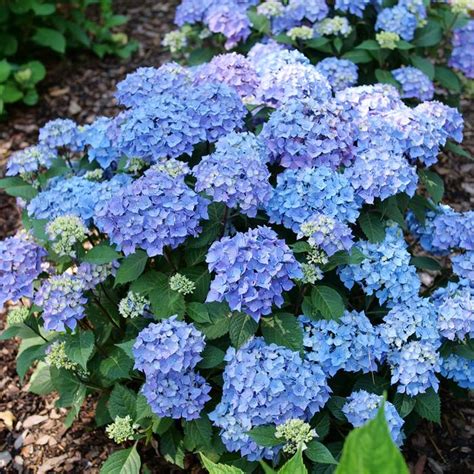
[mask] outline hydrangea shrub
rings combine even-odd
[[[273,41],[256,45],[248,54],[227,53],[196,69],[171,63],[157,68],[141,68],[118,84],[116,96],[123,109],[114,117],[100,117],[85,127],[60,118],[41,127],[38,144],[12,155],[0,185],[19,200],[25,229],[0,243],[0,300],[9,307],[8,327],[1,337],[24,338],[17,364],[21,379],[33,365],[30,388],[35,393],[59,392],[58,406],[70,408],[65,424],[72,425],[88,395],[96,397],[96,424],[125,449],[116,452],[103,468],[125,461],[138,473],[140,462],[137,445],[158,437],[161,456],[183,468],[185,453],[201,453],[202,459],[250,474],[263,461],[276,467],[297,462],[332,473],[341,457],[342,435],[353,427],[362,430],[381,412],[391,444],[403,445],[405,426],[413,426],[421,418],[440,421],[439,386],[474,389],[474,350],[473,211],[459,212],[443,203],[443,180],[431,167],[449,143],[462,143],[463,119],[458,110],[435,100],[417,104],[391,84],[355,85],[354,74],[360,73],[346,63],[331,61],[316,70],[304,54]],[[230,16],[227,4],[207,2],[206,12],[181,6],[178,13],[184,21],[205,18],[218,31],[232,27],[231,42],[243,36],[239,16]],[[289,24],[326,20],[325,2],[288,2],[294,9]],[[363,13],[362,3],[337,2],[339,10],[356,16]],[[243,11],[258,2],[239,2]],[[342,64],[345,73],[335,73],[334,64]]]

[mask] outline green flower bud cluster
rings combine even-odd
[[[72,215],[65,215],[55,218],[54,220],[47,224],[46,229],[48,236],[53,242],[51,247],[54,252],[60,256],[68,256],[73,258],[77,257],[74,248],[75,245],[84,241],[88,233],[88,229],[87,228],[79,217]]]
[[[268,18],[280,16],[284,13],[284,5],[280,1],[276,0],[267,0],[260,4],[257,8],[257,13],[264,16]]]
[[[329,260],[325,252],[321,249],[316,247],[312,247],[309,251],[307,255],[307,262],[316,265],[325,265],[327,264]]]
[[[382,48],[392,50],[397,48],[397,45],[400,40],[400,36],[397,33],[385,31],[376,34],[376,40]]]
[[[88,171],[84,174],[84,178],[89,180],[92,181],[98,181],[101,179],[102,179],[104,172],[102,169],[98,168],[93,170]]]
[[[323,278],[323,273],[321,269],[317,266],[312,264],[306,263],[302,263],[301,267],[303,274],[303,276],[300,281],[305,284],[314,284]]]
[[[24,323],[28,317],[29,315],[29,310],[26,306],[22,306],[20,307],[12,308],[9,312],[7,318],[7,322],[9,326],[20,325]]]
[[[195,289],[195,283],[193,282],[185,276],[179,273],[177,273],[170,278],[169,283],[172,290],[177,292],[183,295],[192,294]]]
[[[127,171],[132,174],[137,174],[146,166],[146,162],[143,159],[136,157],[129,159],[127,166]]]
[[[286,442],[283,451],[289,454],[294,454],[299,449],[305,450],[308,443],[314,439],[317,435],[315,430],[307,423],[299,419],[290,419],[281,425],[277,426],[275,434],[276,438],[283,438]]]
[[[149,302],[147,298],[139,294],[132,291],[129,291],[126,297],[120,301],[118,309],[121,316],[125,318],[131,318],[142,317],[146,313],[149,308]]]
[[[65,346],[66,348],[66,342],[62,341],[56,341],[49,347],[48,352],[46,356],[45,361],[49,366],[59,369],[73,370],[77,368],[77,364],[70,360],[66,353]]]
[[[308,40],[312,38],[313,38],[314,34],[313,29],[309,27],[305,26],[300,26],[302,27],[295,27],[291,29],[287,32],[287,36],[291,38],[294,41],[299,40],[297,39],[304,40]]]
[[[174,178],[187,173],[189,169],[186,163],[173,159],[169,159],[162,162],[160,162],[152,166],[152,168],[158,171],[166,173],[170,176]]]
[[[119,444],[123,443],[129,440],[133,440],[135,433],[138,428],[138,425],[134,424],[130,415],[123,417],[117,416],[113,423],[109,424],[106,428],[106,432],[108,437],[114,441]]]
[[[170,52],[174,54],[178,53],[187,47],[188,43],[187,36],[186,32],[180,29],[169,32],[165,35],[162,43],[164,47],[169,48]]]
[[[453,13],[460,14],[469,15],[470,11],[474,9],[474,4],[473,0],[451,0],[451,2],[450,2]]]

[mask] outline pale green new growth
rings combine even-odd
[[[129,291],[126,297],[120,301],[118,309],[121,316],[125,318],[134,318],[143,316],[149,304],[149,302],[147,298],[135,292]]]
[[[170,277],[169,283],[172,290],[177,292],[183,295],[192,294],[195,289],[195,283],[193,282],[185,276],[179,273],[178,273]]]
[[[315,430],[307,423],[299,419],[290,419],[283,424],[276,427],[275,436],[278,438],[283,438],[286,442],[283,450],[289,454],[293,454],[299,449],[303,450],[306,449],[308,443],[314,439],[317,435]]]
[[[46,225],[46,231],[50,239],[53,241],[52,246],[53,251],[60,256],[68,256],[73,258],[77,257],[74,248],[75,245],[84,241],[88,233],[88,229],[87,228],[79,217],[72,215],[66,215],[58,217]]]
[[[400,40],[400,36],[397,33],[385,31],[376,34],[376,39],[380,46],[383,48],[392,50],[397,48],[397,44]]]
[[[8,314],[7,319],[8,326],[19,325],[23,324],[28,317],[29,315],[29,309],[23,306],[11,309]]]
[[[67,355],[65,350],[66,344],[63,340],[63,342],[56,341],[49,347],[49,352],[46,356],[45,361],[49,366],[59,369],[73,370],[77,368],[77,364],[71,361]]]
[[[132,419],[129,414],[124,417],[116,416],[114,422],[110,424],[106,427],[106,432],[109,438],[119,444],[129,440],[133,440],[136,431],[139,425],[133,424]]]
[[[291,38],[291,39],[295,41],[299,39],[304,40],[308,40],[312,38],[313,38],[314,34],[313,29],[309,27],[305,26],[300,26],[302,27],[295,27],[291,29],[287,32],[287,36]]]

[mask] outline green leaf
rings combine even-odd
[[[30,79],[33,84],[35,84],[41,81],[45,78],[46,74],[46,69],[43,64],[39,61],[31,61],[26,64],[25,63],[25,67],[30,69],[32,73],[31,79]]]
[[[442,86],[454,93],[460,93],[462,90],[462,84],[460,80],[456,74],[450,69],[446,67],[440,66],[435,66],[435,80]]]
[[[403,40],[399,40],[397,43],[397,48],[400,50],[409,50],[415,48],[413,47],[415,46],[408,42]]]
[[[202,453],[200,453],[200,456],[202,463],[209,473],[210,474],[246,474],[242,470],[236,467],[231,466],[223,464],[216,464],[209,459]]]
[[[161,443],[160,450],[166,460],[171,463],[177,465],[182,468],[184,468],[184,457],[185,453],[183,443],[183,438],[180,432],[175,428],[173,427],[167,431],[166,436],[161,437]]]
[[[380,69],[376,69],[375,71],[375,75],[378,82],[382,83],[391,84],[397,87],[399,85],[392,75],[393,74],[389,71],[384,70]]]
[[[22,184],[23,185],[9,187],[5,189],[6,193],[12,196],[22,198],[28,201],[34,198],[39,192],[32,186],[26,183]]]
[[[429,47],[437,45],[440,43],[443,34],[442,29],[437,23],[430,21],[425,27],[416,30],[415,37],[413,41],[414,45],[418,47]]]
[[[100,265],[110,263],[123,257],[107,243],[103,242],[89,250],[83,259],[84,262]]]
[[[342,58],[347,59],[357,64],[362,63],[368,63],[372,61],[373,59],[370,55],[366,50],[359,50],[355,49],[346,53],[342,56]]]
[[[453,142],[448,140],[445,146],[445,149],[454,153],[460,156],[467,158],[474,161],[474,157],[466,150],[461,146]]]
[[[282,468],[278,472],[278,474],[307,474],[308,472],[304,463],[301,450],[298,450],[292,458],[284,464]]]
[[[211,323],[211,321],[208,310],[206,305],[202,303],[192,302],[187,307],[187,312],[188,316],[196,322],[201,323]]]
[[[435,73],[435,68],[432,62],[428,59],[420,56],[414,55],[410,57],[410,60],[413,66],[420,70],[425,74],[432,80],[434,79]]]
[[[195,283],[195,289],[192,295],[192,300],[204,302],[206,299],[210,288],[211,276],[208,270],[207,266],[196,266],[191,268],[187,268],[179,272],[181,273]]]
[[[184,315],[186,307],[184,297],[182,294],[172,290],[169,286],[169,281],[167,276],[163,274],[158,274],[155,287],[149,294],[149,299],[153,313],[160,319],[169,317],[176,314],[181,317]]]
[[[346,439],[343,450],[340,462],[335,472],[337,474],[379,474],[383,473],[398,474],[409,474],[409,471],[401,453],[393,442],[389,432],[384,413],[383,405],[379,410],[376,418],[370,421],[363,426],[352,431]]]
[[[149,404],[148,403],[146,399],[142,394],[138,394],[136,400],[136,417],[135,421],[139,422],[141,420],[148,418],[153,418],[154,415]]]
[[[0,90],[0,98],[6,103],[14,103],[22,99],[24,93],[12,82],[7,82]],[[24,196],[18,195],[15,197],[22,197]]]
[[[249,338],[255,334],[258,328],[258,323],[250,316],[244,313],[234,313],[230,319],[229,334],[232,344],[236,348],[238,348],[244,344]]]
[[[191,451],[202,449],[207,447],[211,445],[213,435],[212,426],[207,415],[204,414],[201,418],[195,420],[187,421],[184,426],[184,431],[188,447]]]
[[[419,173],[422,181],[430,195],[433,201],[437,204],[442,200],[444,193],[445,188],[444,183],[441,177],[436,173],[432,171],[423,169],[419,171]]]
[[[328,39],[323,37],[318,37],[320,38],[314,38],[309,40],[305,42],[305,46],[309,48],[325,52],[329,49],[330,52],[330,48],[329,41]]]
[[[375,40],[366,40],[356,46],[356,49],[369,50],[376,51],[380,49],[380,44]]]
[[[327,404],[327,407],[331,413],[337,420],[347,422],[347,420],[342,410],[343,405],[346,403],[346,399],[344,397],[336,396],[331,396]]]
[[[259,14],[252,10],[247,11],[247,15],[251,23],[253,28],[258,32],[264,34],[268,33],[270,30],[270,19],[265,16]]]
[[[259,445],[265,447],[272,447],[281,445],[285,442],[282,438],[277,438],[275,434],[276,430],[275,425],[261,425],[253,428],[246,433]]]
[[[416,397],[411,397],[405,394],[399,393],[397,392],[395,395],[392,403],[396,408],[400,416],[404,418],[410,414],[413,410],[415,406],[416,402]]]
[[[208,340],[216,339],[224,335],[229,331],[230,323],[230,319],[232,316],[227,304],[223,303],[211,302],[213,303],[206,303],[207,308],[211,322],[210,324],[198,324],[198,329],[203,332]]]
[[[123,417],[130,415],[134,420],[136,416],[137,397],[136,393],[120,384],[116,384],[113,389],[110,395],[108,402],[108,409],[111,417],[114,419],[118,416]]]
[[[132,339],[127,341],[120,343],[115,344],[115,346],[120,348],[128,357],[133,359],[134,358],[132,349],[136,339]]]
[[[108,352],[108,357],[101,362],[99,369],[100,373],[106,378],[112,381],[128,378],[133,366],[133,359],[127,356],[121,348],[116,347]]]
[[[37,2],[33,3],[32,8],[36,15],[41,16],[45,16],[50,15],[55,12],[56,8],[54,4],[48,3],[35,3]]]
[[[115,280],[115,285],[127,283],[136,280],[143,272],[145,268],[148,258],[147,253],[141,250],[137,250],[136,253],[130,255],[122,260],[121,264],[117,272]]]
[[[85,390],[86,388],[78,379],[73,372],[62,369],[58,369],[51,367],[50,369],[51,379],[55,389],[57,390],[60,395],[60,399],[57,401],[57,405],[61,407],[68,407],[73,405]]]
[[[261,328],[265,341],[269,344],[274,343],[281,346],[287,347],[294,351],[301,351],[303,348],[303,331],[294,315],[287,313],[278,313],[271,317],[265,317],[261,319]]]
[[[8,78],[10,74],[12,69],[10,64],[4,59],[5,60],[0,61],[0,83],[5,82],[7,78]]]
[[[221,349],[215,346],[208,344],[202,352],[201,354],[202,358],[198,365],[201,368],[206,369],[213,368],[221,364],[224,360],[225,352]]]
[[[330,429],[330,419],[329,414],[325,411],[320,411],[315,415],[311,421],[311,424],[314,428],[320,440],[324,439],[329,433]]]
[[[41,343],[39,344],[33,344],[26,347],[22,350],[23,344],[20,347],[20,351],[17,357],[16,362],[16,370],[21,381],[28,370],[32,365],[34,361],[44,358],[46,348],[48,347],[48,343]]]
[[[329,258],[329,262],[324,267],[325,271],[329,271],[341,265],[358,264],[365,260],[365,256],[357,247],[352,247],[350,253],[345,251],[341,251],[337,252]]]
[[[100,474],[140,474],[141,461],[135,445],[131,448],[117,451],[111,454],[100,470]]]
[[[328,448],[321,443],[316,441],[311,441],[308,445],[304,453],[310,460],[316,463],[327,464],[337,464],[336,460]]]
[[[95,339],[92,331],[78,331],[66,339],[65,351],[70,360],[78,364],[87,372],[87,363],[91,356],[94,350],[94,345]]]
[[[37,44],[41,46],[47,47],[59,53],[64,53],[66,48],[66,40],[63,34],[56,30],[48,28],[37,28],[35,33],[32,37],[32,40]]]
[[[440,423],[440,414],[441,404],[439,395],[431,388],[424,393],[422,393],[416,396],[416,404],[414,410],[422,417],[428,420],[433,422]]]
[[[165,280],[166,276],[153,270],[150,270],[141,275],[139,278],[131,283],[130,290],[136,293],[139,293],[146,296],[157,286],[157,282],[161,279]]]
[[[377,243],[383,241],[385,237],[385,228],[383,222],[378,214],[367,212],[363,212],[360,216],[358,220],[359,225],[369,241],[372,243]]]
[[[410,263],[419,269],[435,271],[438,271],[442,269],[442,268],[438,261],[430,257],[420,256],[416,257],[412,257]]]
[[[313,305],[322,315],[326,319],[332,319],[337,320],[344,314],[345,308],[344,302],[340,294],[332,288],[322,285],[317,285],[313,287],[311,294],[311,301]]]
[[[38,395],[45,395],[50,393],[54,390],[54,386],[51,379],[50,370],[49,366],[45,362],[40,361],[30,379],[29,391]]]

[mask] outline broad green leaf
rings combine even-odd
[[[337,252],[329,258],[329,262],[324,267],[325,271],[329,271],[341,265],[358,264],[365,260],[366,256],[356,247],[352,247],[350,253],[345,251],[341,251]]]
[[[247,11],[247,15],[251,23],[253,28],[258,32],[264,34],[268,33],[270,30],[270,19],[265,16],[259,14],[252,10]]]
[[[442,268],[440,264],[434,258],[422,256],[417,256],[419,257],[412,257],[411,260],[411,264],[420,269],[435,271],[439,271]]]
[[[87,363],[91,356],[94,350],[94,345],[95,339],[92,331],[78,331],[66,339],[65,351],[70,360],[78,364],[87,372]]]
[[[151,291],[157,287],[158,282],[162,280],[166,280],[166,276],[161,273],[159,273],[154,270],[151,270],[144,273],[137,279],[131,283],[130,290],[136,293],[139,293],[145,296],[147,296]]]
[[[432,80],[434,79],[435,73],[435,69],[433,63],[428,59],[420,56],[414,55],[410,56],[410,60],[413,66],[420,70],[425,74]]]
[[[134,358],[132,349],[136,339],[132,339],[127,341],[120,343],[115,344],[115,346],[120,348],[129,358]]]
[[[328,406],[327,407],[331,413],[337,420],[347,422],[347,420],[342,410],[343,405],[346,403],[346,399],[344,397],[333,395],[329,400],[326,406]]]
[[[161,436],[161,441],[160,450],[165,459],[170,463],[175,464],[183,469],[184,467],[184,458],[185,452],[183,444],[183,437],[181,433],[174,427],[173,427],[167,431],[166,436]]]
[[[261,320],[261,328],[265,341],[269,344],[274,343],[281,346],[287,347],[295,351],[301,351],[303,348],[303,333],[302,329],[294,315],[286,313],[279,313],[269,317],[263,317]]]
[[[139,422],[141,420],[148,418],[153,418],[153,413],[151,409],[151,408],[146,399],[143,395],[139,393],[137,396],[136,401],[136,417],[135,421]]]
[[[318,38],[314,38],[309,40],[305,42],[305,46],[309,48],[325,52],[326,51],[331,49],[328,38],[320,37]]]
[[[196,322],[201,323],[211,323],[211,321],[208,310],[206,304],[193,302],[188,304],[186,309],[188,316]]]
[[[302,453],[299,449],[290,460],[286,462],[283,466],[278,472],[278,474],[307,474],[308,472],[303,460]]]
[[[357,64],[362,63],[368,63],[372,61],[373,59],[370,55],[366,50],[355,50],[357,49],[345,53],[342,57],[342,58],[347,59]]]
[[[179,272],[181,273],[195,283],[195,289],[190,298],[195,301],[205,302],[208,294],[211,280],[211,276],[208,270],[207,266],[196,266],[191,268],[187,268]]]
[[[153,313],[158,319],[167,318],[176,314],[181,317],[184,316],[186,307],[184,297],[182,294],[172,290],[169,286],[169,280],[167,276],[163,274],[158,275],[155,287],[148,295]]]
[[[54,390],[54,386],[51,379],[50,369],[48,365],[44,362],[40,361],[30,379],[29,391],[38,395],[45,395],[50,393]]]
[[[344,314],[345,308],[344,302],[340,294],[332,288],[322,285],[317,285],[313,287],[311,294],[311,300],[312,304],[322,315],[326,319],[333,319],[337,320]]]
[[[213,436],[212,426],[206,414],[204,414],[198,419],[185,422],[184,429],[185,437],[187,441],[190,450],[202,449],[208,447],[212,441],[212,434]]]
[[[417,30],[415,34],[415,39],[413,40],[413,44],[418,47],[429,47],[437,45],[440,43],[443,34],[442,29],[436,22],[430,21],[427,25],[422,28]]]
[[[133,367],[133,359],[127,356],[121,348],[116,347],[109,351],[107,358],[102,361],[99,367],[100,373],[107,379],[114,381],[128,378]]]
[[[250,316],[244,313],[233,313],[230,319],[229,334],[232,344],[236,348],[238,348],[244,344],[249,338],[255,334],[258,328],[258,323]]]
[[[7,78],[8,78],[10,74],[12,69],[10,64],[4,59],[5,60],[0,61],[0,83],[5,82]]]
[[[376,69],[375,71],[375,75],[378,82],[382,83],[391,84],[397,87],[399,83],[395,80],[390,71],[388,71],[380,69]]]
[[[28,370],[36,360],[44,358],[48,343],[38,343],[40,344],[31,345],[22,349],[23,343],[20,347],[20,351],[17,357],[16,362],[16,370],[21,381]]]
[[[453,142],[448,140],[445,146],[445,149],[454,153],[460,156],[467,158],[474,161],[474,157],[466,150],[461,146]]]
[[[304,453],[310,460],[316,463],[327,464],[337,464],[336,460],[328,448],[321,443],[317,441],[311,441],[308,445]]]
[[[356,49],[368,50],[372,50],[375,51],[380,49],[380,44],[375,40],[366,40],[356,46]]]
[[[339,464],[336,469],[336,474],[380,474],[384,473],[397,474],[410,474],[402,455],[392,440],[387,424],[384,413],[383,405],[379,410],[376,418],[370,421],[363,426],[352,431],[345,440],[343,451]]]
[[[201,353],[202,359],[198,365],[201,368],[206,369],[213,368],[221,364],[224,360],[225,352],[221,349],[213,345],[207,344],[205,348]]]
[[[316,431],[319,440],[323,440],[329,433],[330,429],[330,419],[329,414],[325,411],[320,411],[315,415],[311,421],[311,425],[313,426]]]
[[[205,334],[207,340],[211,340],[216,339],[228,333],[230,325],[230,321],[232,314],[227,304],[223,303],[211,302],[213,303],[205,303],[212,323],[208,324],[197,324],[199,330]]]
[[[413,410],[415,406],[416,402],[416,397],[411,397],[405,394],[399,393],[397,392],[395,395],[392,403],[396,408],[400,416],[404,418],[410,414]]]
[[[223,464],[217,464],[213,462],[209,459],[202,453],[200,453],[202,463],[209,473],[210,474],[246,474],[242,470],[236,467],[231,466]]]
[[[424,393],[418,394],[416,397],[416,402],[414,410],[422,417],[428,420],[433,422],[440,423],[440,418],[441,404],[439,395],[431,388]]]
[[[435,66],[435,80],[442,86],[454,93],[460,93],[462,90],[462,84],[458,76],[450,69],[446,67],[440,66]]]
[[[22,198],[28,201],[34,198],[39,192],[32,186],[26,183],[21,185],[9,187],[5,189],[6,193],[12,196]]]
[[[127,283],[136,280],[143,272],[145,268],[148,258],[147,253],[141,250],[137,250],[135,253],[128,256],[123,259],[115,277],[115,285]]]
[[[107,243],[104,242],[96,246],[89,250],[83,259],[84,262],[100,265],[110,263],[123,257]]]
[[[278,446],[284,444],[284,440],[280,439],[275,436],[276,429],[275,425],[262,425],[253,428],[249,431],[247,433],[258,445],[266,447],[271,447]]]
[[[134,420],[136,416],[136,411],[137,397],[136,393],[120,384],[116,384],[113,389],[110,395],[107,406],[111,417],[114,419],[118,416],[123,417],[130,415]]]
[[[100,470],[100,474],[140,474],[141,462],[140,457],[136,449],[136,444],[131,448],[117,451],[110,455]]]
[[[62,369],[57,369],[51,366],[50,371],[51,379],[55,389],[57,390],[60,395],[60,399],[57,401],[57,405],[61,407],[68,407],[72,406],[80,395],[86,388],[73,372]]]
[[[2,88],[0,94],[0,98],[3,102],[8,103],[14,103],[22,99],[24,93],[12,82],[7,82]],[[19,194],[15,197],[24,197]],[[14,195],[10,191],[9,194]],[[25,199],[29,199],[26,196]]]
[[[362,230],[370,242],[375,243],[383,241],[385,237],[385,228],[383,223],[378,214],[368,212],[364,212],[359,216],[358,222]]]
[[[66,40],[63,34],[56,30],[49,28],[37,28],[35,33],[32,37],[32,40],[37,44],[41,46],[47,47],[59,53],[64,53],[66,48]]]

